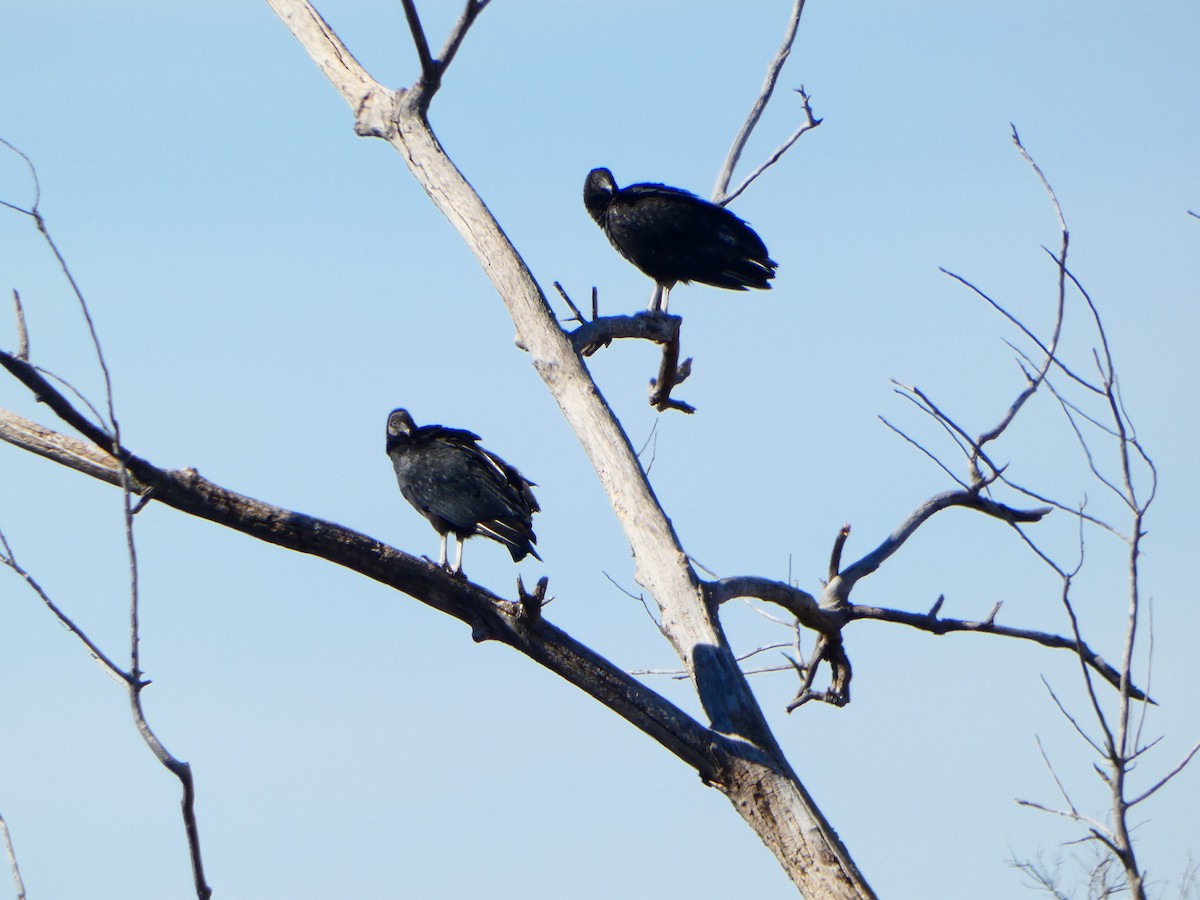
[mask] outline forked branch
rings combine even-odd
[[[798,91],[803,99],[806,121],[791,137],[733,191],[729,191],[729,185],[736,167],[749,140],[774,92],[781,71],[791,53],[806,0],[795,0],[779,49],[769,63],[763,84],[746,118],[734,139],[718,177],[712,195],[714,202],[724,206],[741,193],[771,165],[775,162],[807,131],[819,125],[821,120],[813,117],[808,96],[801,87]]]

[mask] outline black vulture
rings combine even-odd
[[[435,425],[416,426],[408,411],[400,407],[388,414],[386,447],[404,498],[433,525],[441,538],[439,566],[447,566],[447,534],[454,531],[457,544],[457,557],[453,572],[461,574],[464,539],[479,534],[506,545],[515,563],[530,554],[541,560],[533,546],[537,540],[532,528],[532,514],[541,509],[531,491],[532,483],[501,458],[478,445],[479,436],[469,431]]]
[[[648,309],[667,311],[669,290],[677,283],[694,281],[730,290],[767,289],[777,267],[757,233],[734,213],[684,190],[655,183],[633,184],[619,190],[609,169],[597,168],[588,173],[584,188],[585,207],[618,252],[659,285]]]

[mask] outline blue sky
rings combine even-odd
[[[717,573],[791,577],[815,591],[839,525],[853,523],[847,558],[867,552],[949,479],[877,420],[883,415],[948,453],[936,430],[891,390],[892,377],[925,388],[975,432],[995,422],[1021,383],[1003,320],[937,269],[958,271],[1043,330],[1053,309],[1056,224],[1041,187],[1008,140],[1012,122],[1053,183],[1072,231],[1071,264],[1105,315],[1130,411],[1162,477],[1142,570],[1155,613],[1153,734],[1167,735],[1136,773],[1149,784],[1200,738],[1195,645],[1200,625],[1187,563],[1195,547],[1196,288],[1200,272],[1200,164],[1199,9],[1172,1],[1133,11],[1110,4],[828,4],[810,3],[778,94],[745,158],[752,165],[793,129],[800,111],[785,89],[804,84],[823,123],[733,207],[760,231],[781,269],[769,295],[680,287],[672,296],[696,370],[679,392],[699,413],[657,417],[644,402],[654,349],[617,345],[591,365],[637,446],[654,434],[651,479],[690,554]],[[401,499],[382,448],[386,412],[405,404],[417,419],[470,428],[539,484],[539,552],[518,571],[550,577],[553,621],[627,669],[670,667],[674,659],[641,607],[607,580],[634,589],[628,548],[584,457],[512,336],[512,326],[483,273],[387,145],[354,137],[348,110],[265,4],[21,3],[0,1],[0,134],[36,161],[43,213],[90,301],[108,356],[126,443],[160,466],[192,466],[229,488],[359,529],[415,554],[436,554],[437,536]],[[505,648],[473,645],[464,627],[362,578],[152,505],[139,518],[147,714],[169,748],[194,766],[206,870],[220,897],[793,897],[775,861],[717,793],[608,711]],[[610,249],[580,203],[586,171],[603,164],[622,182],[658,180],[707,194],[779,39],[790,4],[630,3],[580,7],[528,0],[492,4],[467,40],[430,115],[444,146],[500,220],[546,290],[557,279],[579,300],[598,286],[602,312],[642,309],[650,283]],[[1023,892],[1009,855],[1053,857],[1075,830],[1012,799],[1059,800],[1034,741],[1039,736],[1082,807],[1102,816],[1105,802],[1082,745],[1052,706],[1039,675],[1083,713],[1076,669],[1067,655],[982,636],[928,636],[865,623],[846,634],[855,674],[853,704],[782,713],[796,686],[787,674],[753,681],[793,764],[882,897],[1011,897]],[[0,798],[32,897],[183,898],[191,890],[175,782],[139,743],[123,695],[14,577],[0,578]],[[3,446],[0,523],[20,559],[100,645],[119,656],[126,646],[126,577],[116,491]],[[923,611],[945,593],[945,614],[978,619],[1001,600],[1004,623],[1063,631],[1055,583],[1000,524],[948,511],[856,591],[857,601]],[[28,219],[0,213],[0,291],[22,291],[35,359],[97,396],[100,384],[72,298]],[[1058,418],[1037,407],[1001,451],[1015,474],[1109,512]],[[397,87],[417,71],[399,3],[323,2],[318,7],[372,74]],[[1190,770],[1138,816],[1141,858],[1160,882],[1176,881],[1193,853],[1200,775]],[[1116,660],[1124,607],[1120,544],[1094,535],[1078,599],[1088,639]],[[516,572],[503,548],[474,540],[465,559],[471,578],[509,595]],[[734,645],[745,650],[787,635],[740,606],[724,613]],[[0,199],[28,203],[29,176],[16,158],[0,154]],[[1054,515],[1040,533],[1065,554],[1078,538],[1070,520]],[[0,405],[54,423],[12,382],[0,389]],[[436,46],[459,5],[423,9]],[[686,684],[655,680],[667,697],[696,709]],[[0,315],[0,343],[15,344],[11,320]]]

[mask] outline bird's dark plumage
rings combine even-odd
[[[662,287],[662,304],[652,301],[650,309],[666,308],[668,293],[676,283],[694,281],[731,290],[767,289],[777,267],[757,233],[732,212],[686,191],[654,183],[634,184],[619,190],[609,169],[592,169],[585,182],[583,203],[619,253]]]
[[[539,507],[528,481],[518,470],[478,444],[480,437],[472,432],[435,425],[417,426],[405,408],[391,411],[387,423],[387,453],[391,459],[402,494],[409,503],[427,518],[441,537],[440,565],[447,565],[447,534],[455,533],[458,553],[454,572],[462,572],[462,546],[465,539],[478,533],[505,545],[516,562],[528,555],[540,558],[533,546],[536,542],[531,519]]]

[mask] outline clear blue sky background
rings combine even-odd
[[[1111,331],[1126,402],[1163,478],[1142,570],[1154,607],[1154,694],[1146,736],[1166,735],[1136,770],[1135,791],[1171,767],[1200,735],[1199,619],[1190,562],[1196,546],[1196,287],[1200,282],[1200,121],[1200,7],[1180,0],[1137,8],[1108,3],[825,3],[813,0],[773,106],[746,156],[754,164],[792,130],[801,113],[786,89],[804,83],[825,122],[733,207],[762,233],[781,269],[773,292],[749,296],[683,286],[672,297],[696,371],[679,392],[699,413],[657,417],[644,402],[654,349],[617,345],[591,364],[637,445],[654,433],[652,480],[690,553],[717,573],[791,578],[816,591],[838,526],[853,523],[848,558],[867,552],[925,498],[952,485],[943,473],[877,421],[881,413],[953,458],[939,430],[891,391],[890,378],[920,385],[977,433],[995,422],[1021,383],[1004,322],[937,267],[969,277],[1040,330],[1050,323],[1056,272],[1038,245],[1059,242],[1046,195],[1008,140],[1012,121],[1056,187],[1072,231],[1071,266],[1092,292]],[[349,111],[264,3],[116,4],[0,1],[0,132],[37,162],[44,212],[89,299],[111,364],[126,443],[161,466],[192,466],[229,488],[354,527],[416,554],[436,553],[436,535],[400,498],[382,445],[386,412],[405,404],[418,420],[470,428],[539,483],[541,555],[519,566],[527,581],[549,575],[555,622],[629,670],[675,662],[642,608],[607,580],[636,591],[627,546],[581,452],[531,368],[487,279],[387,145],[354,137]],[[219,898],[793,897],[773,858],[717,792],[607,710],[504,647],[473,645],[465,627],[357,576],[152,505],[138,518],[148,716],[169,749],[194,765],[206,868]],[[598,285],[603,311],[640,310],[650,283],[610,249],[579,201],[585,172],[605,164],[621,183],[655,179],[707,193],[781,35],[790,4],[497,1],[470,35],[431,113],[445,148],[487,201],[546,289],[557,278],[580,300]],[[1060,803],[1034,740],[1039,736],[1081,809],[1103,817],[1106,801],[1085,748],[1047,698],[1040,675],[1087,721],[1077,670],[1069,655],[990,637],[927,635],[863,623],[846,634],[855,672],[851,706],[782,712],[796,685],[787,673],[753,681],[793,763],[876,889],[887,898],[1024,896],[1010,856],[1070,859],[1075,827],[1014,804],[1015,797]],[[0,797],[32,898],[184,898],[191,890],[175,780],[157,765],[133,730],[124,694],[13,576],[0,574]],[[22,562],[113,656],[126,653],[127,583],[115,490],[1,446],[0,523]],[[1000,600],[1005,624],[1065,630],[1056,583],[1003,525],[948,511],[855,593],[858,601],[924,611],[944,592],[945,614],[981,618]],[[99,397],[97,372],[69,291],[27,218],[0,212],[0,290],[21,290],[36,360]],[[1055,411],[1039,403],[998,451],[1016,477],[1114,516]],[[1166,897],[1196,851],[1200,770],[1192,769],[1134,816],[1142,859]],[[376,77],[399,87],[417,70],[398,2],[324,2],[319,8]],[[1076,595],[1088,640],[1118,659],[1125,606],[1121,543],[1089,534],[1089,570]],[[510,595],[516,570],[501,547],[476,540],[465,557],[472,578]],[[739,606],[723,613],[738,649],[787,638],[787,633]],[[23,165],[0,153],[0,198],[24,205],[32,193]],[[1035,532],[1068,559],[1078,534],[1059,513]],[[54,424],[15,383],[0,381],[0,404]],[[437,46],[459,4],[424,3]],[[1075,306],[1069,352],[1085,367],[1091,339]],[[653,682],[689,710],[697,706],[685,683]],[[0,316],[0,343],[15,345],[12,319]]]

